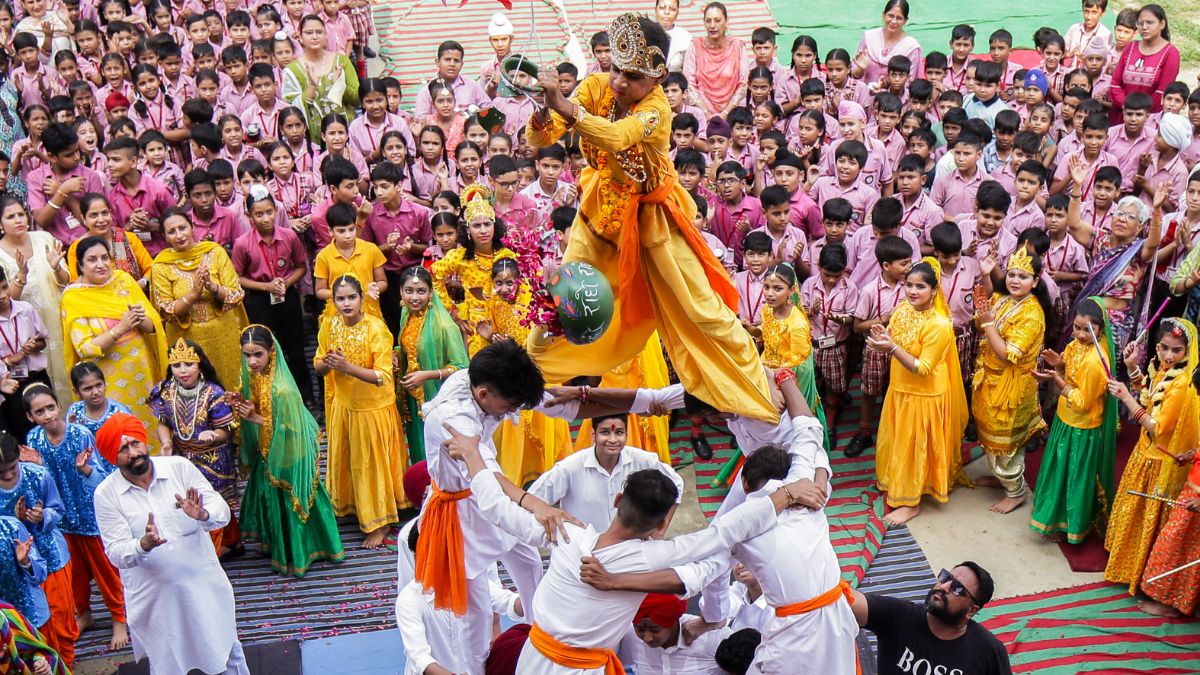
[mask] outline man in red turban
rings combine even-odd
[[[150,468],[150,464],[147,444],[148,438],[144,424],[137,418],[127,413],[114,413],[99,429],[96,434],[96,445],[99,452],[109,463],[121,469],[122,473],[128,472],[134,476],[142,475]],[[118,456],[123,445],[127,443],[125,438],[140,441],[142,452],[133,451],[127,459],[124,466],[118,463]]]
[[[687,607],[687,602],[677,596],[663,593],[649,593],[643,601],[633,619],[633,624],[638,637],[651,648],[674,646],[678,641],[680,629],[680,620]]]

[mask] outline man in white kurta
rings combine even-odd
[[[237,637],[233,589],[218,560],[209,532],[225,526],[230,520],[230,507],[186,457],[150,457],[144,426],[134,417],[117,413],[96,434],[98,451],[120,469],[106,477],[95,491],[94,501],[97,521],[107,558],[120,570],[135,660],[148,657],[152,675],[177,675],[199,670],[207,674],[250,675]]]

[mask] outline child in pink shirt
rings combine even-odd
[[[343,7],[343,0],[319,0],[324,16],[327,38],[327,49],[335,54],[350,54],[355,47],[355,31],[347,12]]]
[[[1047,201],[1045,216],[1046,231],[1050,239],[1050,246],[1045,258],[1045,270],[1058,286],[1066,307],[1071,307],[1079,290],[1089,271],[1089,265],[1086,249],[1069,234],[1067,225],[1070,201],[1067,195],[1056,195]],[[1067,325],[1060,320],[1057,324],[1061,327]],[[1065,321],[1065,317],[1057,317]]]
[[[247,159],[253,159],[265,165],[265,160],[257,149],[245,142],[245,130],[239,118],[231,114],[219,119],[219,127],[224,145],[216,157],[220,159],[226,159],[235,168]]]
[[[176,201],[163,184],[137,168],[139,148],[136,140],[121,138],[110,141],[103,149],[108,161],[108,168],[113,184],[109,197],[114,223],[137,236],[151,255],[155,255],[168,246],[161,232],[161,216],[166,209],[176,205]]]
[[[278,88],[275,80],[273,68],[269,64],[257,63],[250,67],[248,77],[255,100],[239,117],[242,127],[251,138],[257,137],[260,143],[274,139],[277,133],[279,113],[287,106],[277,95]]]
[[[836,197],[826,201],[822,208],[824,236],[812,241],[807,248],[807,256],[808,267],[810,271],[818,268],[821,251],[830,244],[841,244],[844,248],[847,243],[848,229],[853,212],[853,208],[847,200]],[[851,261],[847,260],[847,272],[851,269],[850,265]]]
[[[1011,196],[996,181],[986,181],[980,187],[975,197],[975,209],[973,215],[962,217],[956,221],[961,234],[963,255],[979,261],[988,256],[999,257],[1001,250],[1001,229],[1011,203]]]
[[[777,153],[775,161],[772,166],[776,185],[784,187],[790,193],[790,217],[792,224],[803,230],[810,239],[823,236],[823,229],[821,223],[821,209],[801,187],[804,176],[804,167],[801,159],[790,153]]]
[[[1109,128],[1107,115],[1098,112],[1090,114],[1084,119],[1081,137],[1081,149],[1064,157],[1060,154],[1050,193],[1057,194],[1071,189],[1073,184],[1070,169],[1071,157],[1079,157],[1088,168],[1088,180],[1080,187],[1082,191],[1082,198],[1085,202],[1090,196],[1097,170],[1105,166],[1120,166],[1120,159],[1103,150],[1108,137]]]
[[[807,240],[803,230],[792,225],[790,219],[790,199],[785,188],[781,186],[773,186],[763,191],[761,201],[764,223],[753,231],[765,232],[772,241],[771,251],[772,257],[771,263],[789,263],[796,269],[799,275],[806,275],[810,269],[804,254]]]
[[[850,234],[854,233],[866,223],[871,210],[879,199],[879,194],[876,189],[865,184],[862,178],[862,167],[867,163],[868,153],[863,143],[855,140],[848,140],[838,146],[835,152],[835,175],[819,177],[808,192],[820,207],[831,198],[844,198],[852,205],[853,211],[850,226]]]
[[[900,237],[913,249],[912,262],[919,261],[920,246],[917,237],[910,231],[903,231],[900,226],[903,215],[903,208],[898,199],[891,197],[880,199],[875,205],[870,216],[870,225],[859,229],[848,237],[846,245],[851,272],[848,279],[857,287],[863,288],[877,272],[874,262],[875,245],[881,239],[894,236]]]
[[[220,99],[226,102],[234,114],[239,115],[252,106],[256,99],[248,78],[248,58],[242,47],[230,46],[221,50],[221,66],[230,79],[228,83],[223,86],[220,93]]]
[[[719,165],[716,171],[716,183],[718,199],[710,204],[711,213],[710,220],[712,233],[729,249],[734,252],[735,264],[740,265],[742,258],[741,241],[748,232],[760,228],[764,222],[763,209],[760,199],[745,193],[747,181],[749,174],[741,164],[733,160],[726,160]]]
[[[744,270],[734,275],[733,282],[739,294],[738,315],[743,325],[757,340],[761,340],[761,333],[757,330],[761,320],[764,297],[763,283],[766,271],[772,260],[773,243],[769,235],[761,231],[754,231],[744,237],[741,245],[745,266]]]
[[[901,203],[904,212],[900,227],[901,232],[909,232],[915,236],[919,243],[923,255],[932,255],[932,250],[929,241],[929,230],[939,223],[944,222],[943,211],[933,202],[924,189],[926,179],[925,160],[916,154],[909,154],[901,159],[896,172],[896,194]]]
[[[867,151],[867,161],[861,166],[862,179],[868,186],[879,190],[883,197],[891,194],[893,176],[891,166],[887,158],[886,150],[879,140],[867,137],[864,133],[866,114],[862,106],[852,102],[844,102],[839,106],[838,115],[841,133],[841,137],[830,145],[823,154],[822,175],[835,175],[835,157],[837,148],[846,141],[855,140],[863,143]]]
[[[243,227],[235,213],[216,203],[215,179],[205,170],[192,170],[186,174],[184,179],[190,215],[193,224],[194,236],[197,241],[212,241],[219,244],[228,251],[232,250],[233,245],[237,238],[249,231],[248,227]]]
[[[400,116],[387,112],[387,90],[380,78],[366,78],[360,85],[360,97],[365,113],[351,121],[349,128],[349,144],[360,153],[368,165],[372,165],[382,160],[382,139],[385,134],[394,130],[401,133],[411,154],[414,147],[411,131]]]
[[[942,269],[942,281],[940,290],[948,305],[955,333],[964,390],[969,392],[977,352],[978,340],[974,319],[974,291],[980,280],[979,263],[972,257],[963,255],[962,245],[963,241],[959,228],[953,223],[944,222],[932,227],[929,236],[934,253]]]
[[[847,352],[860,292],[847,278],[847,252],[841,243],[832,243],[822,249],[817,262],[818,274],[811,275],[802,284],[800,290],[801,300],[810,319],[811,333],[814,349],[814,363],[824,385],[821,394],[827,425],[834,426],[841,409],[849,378]]]
[[[893,173],[900,159],[905,153],[905,140],[898,130],[903,105],[900,98],[888,92],[881,92],[876,95],[874,107],[874,121],[864,128],[864,136],[873,140],[877,140],[883,145],[886,161]],[[903,70],[903,75],[907,78],[907,70]]]
[[[493,206],[496,216],[503,219],[509,228],[535,225],[537,206],[532,200],[518,192],[519,174],[516,163],[509,157],[502,155],[496,155],[489,160],[489,174],[493,195]],[[547,222],[536,222],[536,226],[546,229]]]
[[[168,190],[177,203],[181,203],[184,192],[183,180],[184,174],[179,165],[169,160],[165,136],[157,130],[148,130],[140,136],[139,141],[143,162],[143,170],[163,184]]]
[[[1017,171],[1015,183],[1015,194],[1001,230],[1014,236],[1029,228],[1045,229],[1045,216],[1036,199],[1043,187],[1047,172],[1044,166],[1036,160],[1026,160]]]
[[[1143,154],[1148,154],[1154,149],[1155,131],[1152,126],[1147,124],[1152,102],[1150,96],[1143,92],[1134,92],[1128,95],[1122,109],[1122,124],[1112,126],[1109,130],[1107,140],[1103,147],[1104,151],[1117,158],[1122,172],[1122,192],[1133,191],[1133,178],[1138,172],[1139,160]]]
[[[752,142],[754,133],[753,115],[749,108],[738,106],[729,113],[728,120],[731,129],[729,143],[724,155],[724,161],[736,161],[744,167],[747,173],[752,175],[756,170],[757,160],[759,151],[756,145]]]

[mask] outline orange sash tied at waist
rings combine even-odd
[[[472,492],[468,489],[451,492],[442,491],[435,483],[431,483],[431,491],[420,525],[420,533],[416,553],[415,579],[421,583],[424,591],[434,593],[434,608],[453,611],[457,616],[463,616],[467,613],[468,595],[463,536],[456,502],[469,497]]]
[[[672,174],[653,191],[630,200],[622,216],[618,261],[619,289],[622,305],[621,328],[633,328],[637,323],[654,319],[645,277],[641,268],[641,244],[638,219],[640,206],[644,204],[655,204],[663,207],[701,263],[708,283],[727,306],[736,313],[739,295],[730,278],[680,204],[670,198],[678,178]]]
[[[534,622],[529,634],[529,641],[545,658],[555,664],[565,668],[584,669],[605,668],[605,675],[624,675],[625,670],[615,651],[608,649],[575,647],[564,644],[543,630]]]
[[[844,596],[850,605],[854,605],[854,599],[850,584],[842,578],[837,585],[822,594],[808,600],[775,608],[776,617],[788,617],[812,612],[835,603],[839,597]]]

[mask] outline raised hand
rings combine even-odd
[[[140,546],[144,551],[149,552],[158,547],[166,543],[166,540],[160,537],[158,529],[156,525],[153,512],[148,514],[144,536],[140,540]]]
[[[177,507],[183,510],[185,514],[195,520],[202,521],[207,520],[209,516],[208,512],[203,508],[203,496],[195,487],[188,488],[186,498],[178,494],[175,495]]]
[[[1061,366],[1063,362],[1061,355],[1050,349],[1043,349],[1040,354],[1044,362],[1049,366],[1053,368],[1057,368]]]
[[[1091,168],[1080,155],[1073,154],[1068,156],[1068,169],[1073,184],[1081,188],[1087,183],[1088,175],[1090,172]]]
[[[57,269],[65,257],[65,252],[62,244],[59,240],[55,240],[52,247],[48,248],[46,252],[47,262],[52,270]]]
[[[1130,341],[1122,351],[1122,358],[1128,370],[1132,371],[1137,368],[1141,358],[1141,351],[1139,342]]]
[[[85,476],[90,476],[93,470],[89,462],[93,449],[89,447],[78,453],[75,458],[74,465],[77,471]]]
[[[23,541],[19,539],[14,540],[14,551],[16,560],[20,566],[28,566],[30,561],[29,557],[33,542],[32,535],[27,540]]]
[[[26,279],[29,271],[28,261],[22,251],[18,250],[16,252],[16,260],[20,279]]]

